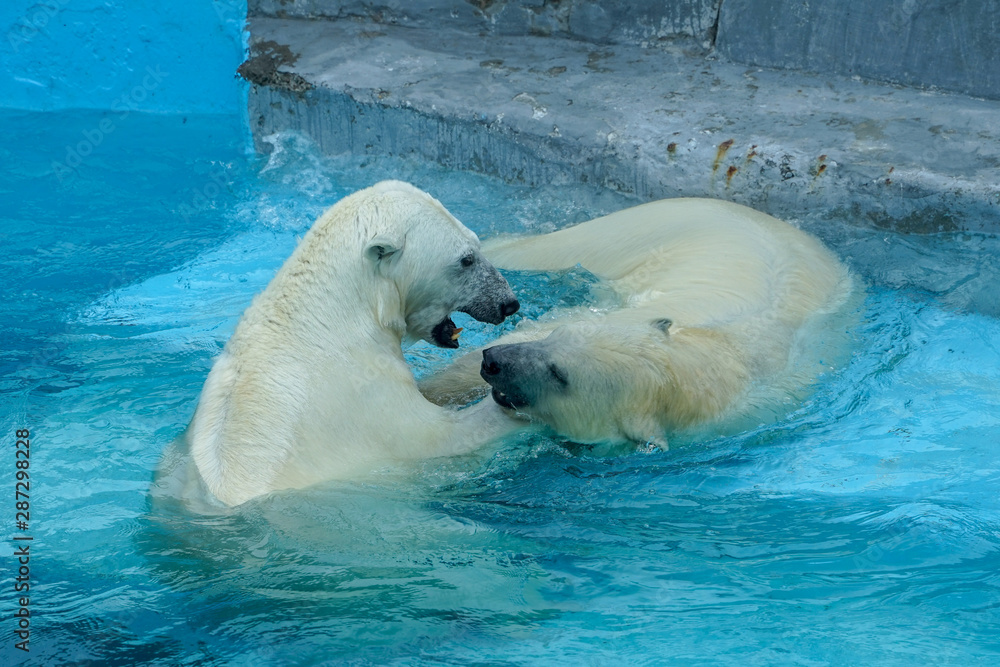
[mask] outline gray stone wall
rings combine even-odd
[[[631,2],[612,0],[249,0],[249,15],[285,18],[359,19],[372,22],[427,27],[443,24],[475,34],[512,35],[552,35],[602,44],[625,43],[650,46],[679,44],[692,53],[713,53],[732,62],[768,67],[847,75],[906,85],[932,87],[1000,100],[1000,0],[700,0],[642,0]]]
[[[496,35],[553,35],[604,44],[624,42],[653,45],[661,41],[685,41],[705,52],[712,45],[720,0],[691,0],[622,2],[618,0],[249,0],[249,15],[279,18],[323,18],[344,19],[357,18],[401,25],[425,26],[444,21],[451,27],[463,27],[472,33],[485,32]]]
[[[848,75],[913,86],[931,86],[981,97],[1000,99],[1000,0],[845,0],[804,2],[800,0],[723,0],[715,52],[732,61],[762,66]]]

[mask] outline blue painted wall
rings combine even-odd
[[[246,0],[1,0],[0,5],[0,107],[39,110],[83,108],[181,113],[244,113],[246,85],[233,74],[243,59]]]

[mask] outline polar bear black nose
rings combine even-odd
[[[483,350],[483,361],[481,367],[481,374],[486,375],[494,376],[500,373],[501,368],[495,359],[495,348],[491,347]]]
[[[517,312],[520,306],[519,302],[516,298],[507,302],[501,306],[501,312],[503,317],[505,318]]]

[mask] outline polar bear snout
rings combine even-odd
[[[488,382],[493,381],[504,371],[499,359],[500,355],[496,347],[483,349],[483,359],[480,372],[481,376]]]
[[[493,388],[493,399],[501,406],[514,409],[529,407],[537,403],[543,394],[554,392],[563,393],[567,390],[569,383],[565,372],[551,361],[543,346],[537,342],[493,346],[484,350],[480,373],[481,377]]]
[[[501,314],[503,318],[507,318],[506,317],[516,313],[519,309],[519,301],[515,298],[511,299],[513,300],[508,301],[501,306]]]
[[[495,402],[503,407],[517,409],[530,405],[531,401],[524,393],[517,380],[519,373],[524,364],[518,360],[517,351],[512,352],[508,349],[518,345],[502,345],[484,349],[480,375],[492,388],[492,397]]]
[[[462,330],[450,318],[455,311],[467,314],[478,321],[496,325],[518,310],[520,305],[506,279],[474,247],[446,266],[443,271],[435,272],[422,265],[410,269],[415,278],[406,295],[407,313],[405,317],[408,337],[414,340],[422,339],[439,347],[459,348],[459,335]],[[409,309],[411,303],[418,307]]]
[[[517,312],[520,306],[519,301],[511,294],[511,298],[500,303],[497,306],[489,307],[493,304],[486,304],[478,302],[466,307],[459,310],[469,315],[478,321],[495,325],[501,323],[509,316]]]
[[[485,259],[481,259],[478,264],[475,278],[473,282],[473,297],[467,304],[459,306],[457,310],[467,314],[479,321],[491,324],[501,324],[505,318],[515,313],[519,310],[520,305],[506,279]]]

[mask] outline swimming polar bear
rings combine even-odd
[[[569,309],[543,322],[525,323],[480,353],[472,352],[420,383],[423,394],[436,403],[463,403],[486,393],[489,382],[495,402],[545,424],[567,439],[581,443],[636,441],[666,447],[667,433],[720,418],[735,406],[752,385],[764,381],[780,382],[789,364],[789,354],[819,315],[837,310],[852,290],[852,278],[836,257],[815,238],[789,224],[741,205],[715,199],[668,199],[638,206],[549,234],[496,240],[483,245],[486,256],[499,268],[540,271],[564,270],[579,265],[607,283],[619,300],[615,307]],[[807,383],[805,374],[791,383]]]
[[[195,495],[201,483],[218,500],[231,507],[276,489],[299,488],[334,478],[350,478],[390,462],[468,452],[490,435],[483,425],[507,419],[491,409],[456,412],[430,403],[420,394],[400,347],[404,339],[424,339],[442,347],[457,347],[457,331],[449,315],[457,309],[487,323],[499,324],[519,306],[508,283],[482,255],[478,238],[429,195],[406,183],[387,181],[348,196],[326,211],[315,223],[267,287],[246,310],[205,382],[195,413],[182,441],[165,456],[157,482],[160,494]]]

